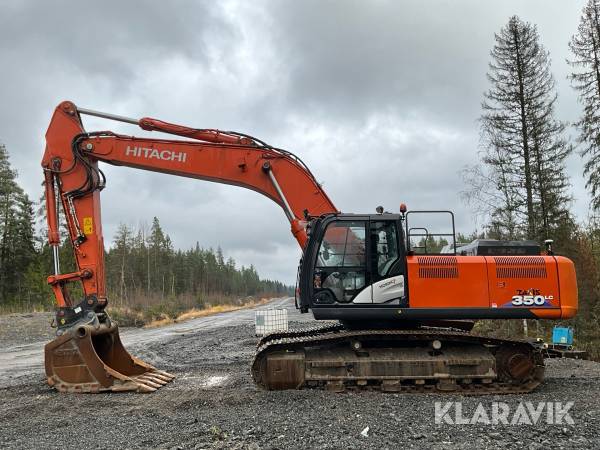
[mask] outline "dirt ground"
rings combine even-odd
[[[50,326],[53,317],[53,313],[47,312],[42,312],[38,313],[12,314],[4,315],[0,315],[0,349],[21,344],[27,344],[52,339],[54,336],[54,331]]]
[[[123,339],[131,352],[178,376],[174,382],[151,394],[109,394],[91,395],[57,394],[46,385],[41,362],[41,348],[48,335],[40,325],[49,321],[48,315],[0,317],[0,448],[40,449],[45,448],[273,449],[424,448],[444,449],[463,448],[600,448],[600,364],[588,361],[547,360],[547,380],[534,393],[523,395],[472,397],[365,392],[337,394],[319,390],[268,392],[254,387],[249,368],[255,346],[253,310],[243,310],[195,320],[158,330],[122,330]],[[574,423],[549,424],[544,419],[533,425],[435,424],[435,402],[462,402],[462,409],[470,418],[480,403],[489,413],[495,403],[506,403],[512,412],[525,401],[537,406],[539,402],[574,402],[568,412]],[[311,320],[310,316],[297,314],[290,300],[276,304],[288,308],[292,326]],[[35,323],[26,337],[18,331]]]

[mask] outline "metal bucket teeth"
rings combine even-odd
[[[139,391],[142,392],[153,392],[161,387],[160,385],[145,380],[141,380],[138,378],[136,378],[135,381],[139,386]]]
[[[147,373],[149,374],[142,375],[137,377],[136,379],[139,380],[146,380],[155,384],[159,385],[159,387],[167,384],[169,382],[152,375],[152,373]]]
[[[151,387],[155,389],[162,387],[162,384],[156,382],[150,378],[142,376],[138,376],[133,379],[140,384],[142,384]]]
[[[173,380],[176,377],[173,375],[165,373],[167,372],[156,371],[155,372],[151,372],[150,375],[157,379],[161,380],[167,383]]]
[[[152,373],[166,378],[168,382],[169,381],[170,381],[177,377],[176,376],[164,371],[158,370],[154,370],[156,371]]]
[[[71,392],[92,393],[113,391],[118,392],[130,391],[144,393],[154,392],[174,379],[174,375],[161,371],[131,355],[123,347],[116,324],[100,324],[99,326],[82,325],[56,338],[45,346],[45,368],[49,385],[61,392]]]

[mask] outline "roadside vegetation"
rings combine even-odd
[[[203,317],[215,314],[249,308],[268,303],[273,298],[285,295],[272,293],[257,297],[249,296],[244,298],[222,297],[214,298],[212,302],[202,303],[190,307],[187,302],[171,301],[158,299],[153,306],[150,301],[132,306],[109,306],[108,311],[112,319],[118,322],[121,326],[144,327],[151,328],[181,322],[199,317]]]

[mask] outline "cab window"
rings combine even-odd
[[[366,221],[340,221],[331,223],[326,230],[319,249],[313,283],[317,296],[316,303],[330,303],[334,301],[348,303],[366,286]]]
[[[365,263],[365,222],[334,222],[327,228],[319,250],[317,267],[364,267]]]
[[[373,262],[373,271],[376,275],[376,280],[385,278],[390,275],[390,271],[399,258],[399,251],[397,229],[396,221],[376,221],[371,223],[371,239]]]

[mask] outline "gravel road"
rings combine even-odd
[[[253,324],[254,310],[243,310],[199,319],[159,329],[138,329],[122,330],[123,339],[132,353],[178,376],[174,382],[152,394],[109,394],[91,395],[57,394],[46,385],[42,365],[42,343],[34,338],[46,339],[42,330],[25,338],[11,331],[11,323],[48,320],[41,316],[20,317],[14,315],[0,323],[0,448],[77,448],[248,449],[328,448],[333,449],[424,448],[443,449],[466,448],[600,448],[600,364],[588,361],[547,360],[547,379],[533,394],[475,397],[357,392],[338,394],[317,390],[266,392],[253,386],[249,369],[256,341]],[[449,402],[460,402],[463,418],[472,418],[478,409],[491,417],[494,408],[509,408],[509,422],[522,409],[539,407],[541,402],[552,402],[555,413],[568,408],[568,417],[562,417],[562,424],[548,423],[547,404],[542,404],[543,414],[536,424],[486,424],[481,415],[477,424],[455,424],[458,405]],[[299,315],[294,309],[292,300],[288,298],[263,307],[286,307],[293,326],[312,320],[309,315]],[[438,424],[435,419],[436,401],[438,406]]]

